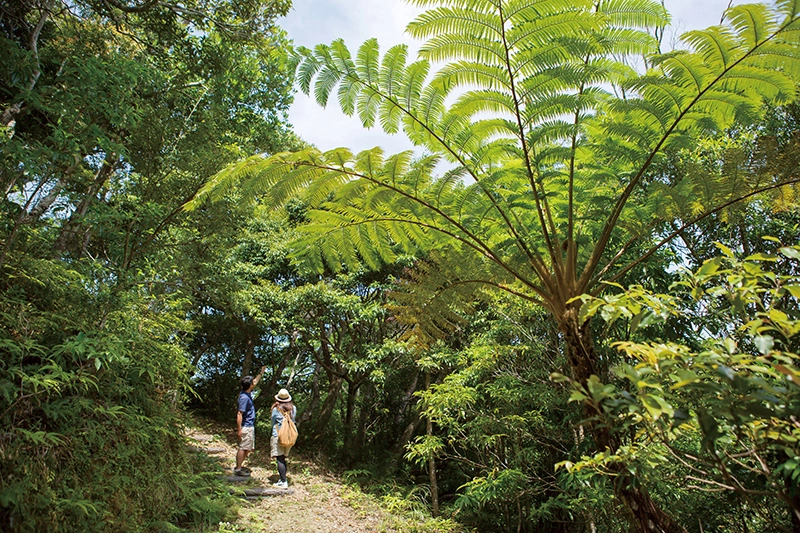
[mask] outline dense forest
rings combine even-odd
[[[671,18],[656,0],[412,0],[426,9],[406,30],[423,44],[414,58],[405,46],[369,40],[351,52],[341,40],[311,48],[295,47],[276,22],[292,8],[289,0],[0,0],[0,402],[0,530],[12,532],[217,531],[235,504],[208,461],[186,450],[185,429],[197,415],[233,425],[239,380],[264,365],[257,433],[268,433],[272,392],[286,386],[298,404],[299,452],[327,462],[364,490],[412,502],[431,518],[419,531],[611,533],[800,532],[800,104],[800,1],[730,6],[718,26],[684,34],[674,50],[662,41]],[[416,149],[396,154],[311,146],[294,133],[286,113],[298,90],[377,129],[406,136]]]

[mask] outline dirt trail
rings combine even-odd
[[[370,533],[381,532],[390,533],[400,531],[397,519],[382,509],[370,498],[348,487],[310,461],[293,453],[288,459],[288,476],[290,493],[280,496],[265,497],[248,500],[243,498],[239,510],[239,519],[236,526],[250,533]],[[192,448],[219,459],[226,475],[231,475],[235,460],[235,431],[209,427],[202,429],[194,428],[187,430],[186,435]],[[279,478],[273,462],[269,458],[268,442],[263,438],[259,441],[257,436],[256,449],[248,458],[246,465],[253,469],[250,478],[246,483],[231,483],[238,487],[271,487]]]

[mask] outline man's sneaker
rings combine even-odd
[[[249,474],[252,472],[251,469],[245,466],[243,466],[239,469],[243,472]]]
[[[242,468],[238,469],[234,468],[233,472],[235,476],[246,477],[250,476],[250,472],[246,471]]]
[[[288,481],[279,481],[274,484],[275,488],[286,489],[288,488]]]

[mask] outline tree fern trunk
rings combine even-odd
[[[633,530],[637,533],[686,533],[686,529],[677,523],[654,502],[647,491],[627,469],[623,462],[608,465],[615,477],[615,493],[626,508]],[[571,307],[563,315],[560,324],[567,346],[567,354],[575,379],[585,387],[590,377],[597,374],[597,365],[592,336],[589,322],[580,323],[577,308]],[[613,452],[619,447],[619,441],[605,424],[598,423],[599,410],[596,405],[586,402],[585,407],[589,430],[598,452],[607,449]]]

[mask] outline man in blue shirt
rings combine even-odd
[[[250,474],[250,469],[243,466],[245,459],[254,448],[255,437],[254,430],[256,415],[253,399],[251,394],[263,375],[266,368],[264,365],[258,374],[255,378],[249,375],[242,378],[241,383],[242,390],[238,399],[237,424],[237,432],[240,443],[236,458],[236,466],[233,474],[241,476]]]

